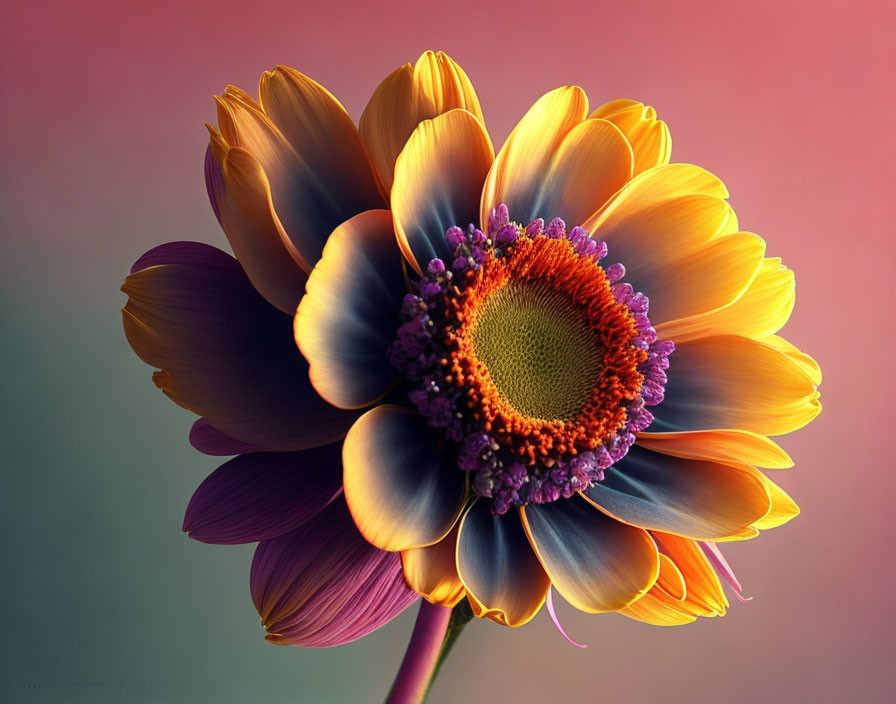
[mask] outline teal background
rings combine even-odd
[[[583,85],[595,105],[623,95],[652,103],[672,129],[675,160],[702,164],[725,179],[744,228],[759,232],[797,273],[799,301],[785,335],[819,359],[825,371],[823,414],[810,427],[782,441],[798,465],[774,476],[803,507],[803,516],[756,541],[731,546],[727,553],[753,603],[733,606],[727,618],[674,629],[653,628],[616,615],[588,616],[558,606],[566,631],[590,648],[579,652],[561,639],[544,613],[521,630],[471,623],[433,691],[431,702],[758,702],[881,702],[893,700],[892,601],[896,586],[892,546],[893,301],[893,135],[896,14],[888,2],[613,3],[391,2],[387,7],[341,2],[29,2],[6,0],[0,13],[0,160],[2,423],[0,701],[22,702],[377,702],[385,695],[410,633],[415,608],[363,641],[323,652],[267,644],[247,591],[252,547],[214,547],[189,541],[179,530],[190,493],[218,462],[192,450],[186,440],[192,416],[165,400],[123,338],[118,287],[132,262],[155,243],[190,238],[226,246],[207,202],[202,174],[206,122],[215,118],[211,96],[231,81],[253,93],[260,72],[280,62],[295,66],[330,87],[356,119],[380,79],[427,48],[444,49],[462,63],[477,87],[490,131],[498,144],[537,96],[563,82]]]

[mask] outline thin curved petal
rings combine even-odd
[[[656,119],[656,111],[648,105],[625,99],[603,104],[588,116],[592,118],[598,117],[604,120],[608,120],[618,127],[631,145],[635,158],[634,172],[636,175],[653,167],[668,164],[672,154],[672,137],[665,122]]]
[[[560,144],[529,203],[519,214],[510,209],[511,216],[526,224],[537,217],[550,220],[554,217],[562,217],[570,226],[584,221],[603,206],[605,202],[631,178],[633,161],[631,148],[621,131],[613,124],[604,120],[590,119],[579,123],[567,133]]]
[[[353,425],[345,439],[343,455],[345,496],[350,510],[360,531],[369,542],[384,550],[398,551],[431,545],[443,539],[455,524],[463,507],[466,493],[465,475],[439,446],[438,436],[422,417],[409,409],[394,405],[381,405],[367,412]]]
[[[396,375],[387,358],[387,351],[400,324],[399,313],[403,295],[406,291],[400,253],[396,245],[390,211],[374,210],[359,214],[335,229],[308,281],[307,290],[296,313],[294,328],[296,343],[310,365],[310,381],[322,397],[338,408],[364,408],[386,394]]]
[[[688,341],[678,345],[672,357],[664,402],[651,409],[655,418],[650,431],[664,433],[682,431],[725,429],[742,429],[762,435],[781,435],[802,427],[819,413],[820,405],[813,381],[804,369],[788,355],[764,342],[736,336],[716,336]]]
[[[392,189],[395,161],[410,136],[419,123],[456,108],[466,109],[484,124],[480,103],[469,79],[458,64],[442,52],[426,51],[412,67],[410,62],[392,72],[377,88],[361,116],[359,123],[359,132],[371,156],[382,185],[387,192]]]
[[[783,525],[799,515],[800,509],[790,496],[779,486],[765,476],[765,481],[771,497],[771,507],[767,514],[753,524],[754,529],[764,530],[774,528]]]
[[[695,165],[679,163],[661,165],[647,170],[632,178],[599,212],[581,225],[599,240],[603,237],[598,230],[612,219],[625,217],[649,205],[673,198],[694,195],[706,195],[727,200],[728,192],[724,185],[716,176]]]
[[[693,316],[664,322],[655,326],[660,337],[680,342],[716,334],[735,334],[758,339],[771,335],[781,329],[789,318],[795,304],[795,281],[793,272],[782,265],[780,258],[764,258],[756,276],[741,296],[722,308]]]
[[[713,540],[741,534],[770,510],[770,498],[763,476],[749,465],[736,466],[670,456],[634,446],[624,458],[605,471],[605,478],[584,491],[583,495],[600,510],[617,519],[636,526],[703,540]]]
[[[262,76],[260,87],[260,104],[243,92],[230,86],[218,100],[218,119],[222,134],[231,147],[243,147],[259,161],[270,183],[274,207],[287,235],[310,268],[316,263],[328,235],[340,223],[362,211],[383,207],[385,201],[378,188],[372,166],[353,122],[339,102],[323,87],[295,70],[280,66]]]
[[[639,598],[656,582],[659,569],[659,560],[656,546],[646,531],[612,519],[579,497],[546,504],[531,504],[522,508],[520,512],[529,540],[553,585],[567,601],[580,610],[591,613],[617,611]]]
[[[406,550],[401,553],[404,577],[411,588],[431,603],[449,607],[455,606],[465,595],[464,587],[459,577],[455,557],[457,548],[458,524],[442,541],[430,546]]]
[[[261,451],[258,447],[250,444],[241,442],[226,435],[209,423],[206,418],[198,418],[192,426],[189,435],[189,442],[194,448],[203,453],[214,456],[241,455]]]
[[[781,469],[792,467],[794,463],[788,454],[778,445],[767,437],[743,430],[708,430],[702,431],[661,433],[643,432],[637,435],[637,445],[650,450],[680,457],[722,462],[732,461],[745,463],[762,468]]]
[[[512,510],[502,515],[492,514],[490,502],[478,499],[468,509],[461,520],[457,551],[457,567],[460,578],[466,588],[475,616],[489,618],[505,626],[519,626],[528,622],[540,609],[546,598],[550,585],[550,580],[535,555],[527,539],[517,511]]]
[[[273,305],[287,314],[293,314],[304,290],[307,275],[291,252],[294,248],[286,236],[273,208],[268,180],[257,160],[243,148],[228,149],[219,162],[210,146],[206,155],[206,177],[207,187],[220,223],[237,258],[255,288]]]
[[[513,219],[523,223],[540,216],[533,208],[546,174],[560,145],[573,128],[585,119],[588,111],[588,100],[583,90],[575,85],[556,89],[542,96],[528,111],[513,130],[491,166],[483,189],[480,210],[480,223],[487,224],[490,211],[502,203],[506,204]]]
[[[492,145],[483,125],[473,114],[461,109],[455,109],[419,124],[397,158],[391,196],[395,230],[402,253],[419,274],[431,259],[438,257],[450,263],[451,254],[445,235],[447,229],[455,225],[463,228],[476,221],[482,184],[494,157]]]
[[[294,343],[291,318],[269,305],[254,289],[236,259],[209,245],[182,242],[163,245],[147,253],[134,265],[138,269],[128,277],[121,289],[130,297],[123,311],[125,334],[134,351],[147,363],[163,371],[154,373],[154,381],[174,402],[208,419],[209,423],[231,438],[267,450],[292,451],[328,444],[341,439],[357,414],[335,409],[320,398],[308,381],[308,367]]]
[[[242,544],[275,538],[303,525],[323,510],[341,491],[341,443],[293,453],[256,453],[239,456],[221,465],[204,480],[193,494],[185,513],[183,529],[192,538],[201,542],[217,544]]]
[[[274,643],[311,647],[331,647],[361,638],[388,622],[417,600],[417,594],[404,583],[399,554],[381,551],[367,543],[356,529],[343,501],[339,498],[308,523],[280,537],[260,542],[253,559],[250,577],[250,589],[253,601],[268,632],[266,639]]]

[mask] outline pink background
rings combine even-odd
[[[118,286],[130,262],[150,246],[175,238],[224,243],[206,199],[201,167],[206,135],[201,123],[215,119],[211,96],[230,82],[254,93],[260,72],[282,62],[326,84],[356,119],[381,78],[428,48],[445,50],[462,64],[478,90],[490,132],[499,144],[534,99],[559,84],[584,86],[594,106],[621,96],[652,103],[673,131],[673,160],[702,164],[726,181],[743,228],[758,232],[797,274],[798,308],[783,334],[821,361],[825,410],[811,426],[781,441],[798,465],[774,475],[804,510],[792,524],[727,552],[753,603],[733,606],[726,618],[674,629],[651,628],[616,615],[590,616],[559,608],[568,633],[591,646],[583,652],[566,645],[544,614],[518,631],[476,621],[468,628],[434,690],[430,701],[568,701],[681,702],[890,701],[894,694],[892,508],[896,482],[892,455],[893,311],[896,12],[888,2],[491,2],[230,2],[76,2],[5,1],[0,24],[2,257],[5,452],[11,486],[2,500],[5,560],[4,602],[14,610],[5,628],[1,681],[18,701],[378,701],[387,689],[412,626],[413,610],[366,640],[330,652],[276,648],[265,643],[246,589],[250,550],[201,547],[179,534],[180,518],[192,489],[214,465],[185,443],[189,416],[168,404],[149,382],[149,371],[128,350],[120,331]]]

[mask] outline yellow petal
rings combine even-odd
[[[665,123],[656,119],[656,113],[653,108],[632,100],[620,99],[603,105],[590,114],[590,118],[600,118],[613,122],[623,133],[631,145],[634,155],[634,175],[653,167],[669,163],[671,155],[671,136]]]
[[[723,199],[728,198],[728,192],[724,185],[718,178],[701,168],[690,164],[675,163],[657,166],[634,177],[597,213],[582,225],[590,233],[599,239],[603,238],[598,229],[613,218],[625,217],[638,210],[663,200],[691,195],[707,195]]]
[[[411,588],[431,603],[449,607],[455,606],[464,596],[464,588],[458,575],[455,559],[459,523],[443,540],[431,546],[406,550],[402,552],[402,561],[404,577]]]
[[[531,198],[522,211],[510,210],[511,217],[525,224],[539,216],[548,221],[555,217],[562,217],[569,227],[584,221],[601,207],[620,188],[630,179],[632,171],[632,154],[630,146],[618,128],[604,120],[585,120],[574,127],[564,138]]]
[[[822,373],[819,364],[809,355],[800,350],[787,340],[776,335],[771,335],[760,340],[765,344],[783,353],[802,370],[816,387],[820,386],[822,381]]]
[[[766,481],[770,494],[772,503],[769,512],[761,519],[753,524],[755,528],[762,530],[773,528],[784,524],[799,515],[800,509],[790,496],[779,486],[766,477]]]
[[[782,265],[780,258],[765,258],[755,278],[741,296],[726,306],[698,315],[665,322],[655,326],[660,337],[680,341],[716,334],[736,334],[759,339],[772,334],[782,328],[789,318],[795,302],[795,284],[793,272]]]
[[[656,451],[680,457],[725,462],[733,460],[759,467],[777,469],[792,467],[794,463],[787,453],[779,446],[767,437],[744,430],[707,430],[703,431],[661,433],[643,432],[637,435],[637,445]]]
[[[488,222],[488,215],[492,209],[503,203],[507,205],[512,219],[525,223],[538,215],[532,215],[534,201],[554,156],[567,134],[586,117],[588,110],[588,100],[583,90],[575,86],[567,86],[549,92],[537,101],[515,127],[497,156],[489,172],[482,194],[480,221],[483,225]]]
[[[397,159],[391,201],[396,233],[400,249],[410,263],[419,274],[430,260],[437,257],[450,262],[451,253],[444,233],[451,226],[465,227],[476,220],[482,183],[494,157],[491,143],[480,121],[466,110],[455,109],[419,124]]]
[[[703,551],[695,541],[665,533],[653,531],[651,535],[661,553],[671,559],[679,570],[685,580],[687,607],[699,615],[724,614],[728,606],[719,578]]]
[[[377,88],[361,116],[359,127],[361,137],[368,149],[384,189],[388,192],[392,186],[395,161],[410,136],[419,123],[456,108],[462,108],[473,114],[480,122],[484,122],[480,104],[471,82],[460,66],[444,53],[426,51],[413,67],[408,63],[392,72]]]

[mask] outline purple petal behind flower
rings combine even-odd
[[[278,538],[261,542],[254,556],[250,578],[250,590],[263,624],[269,632],[267,640],[275,643],[311,647],[331,647],[361,638],[394,618],[417,599],[417,594],[406,585],[402,573],[400,554],[382,551],[367,543],[355,527],[344,501],[340,497],[307,524]]]
[[[199,418],[192,426],[189,435],[189,442],[196,449],[205,454],[215,456],[231,456],[261,451],[261,448],[232,438],[216,428],[205,418]]]
[[[275,538],[303,525],[323,510],[341,491],[341,443],[310,450],[290,453],[258,453],[239,456],[223,464],[200,484],[187,507],[183,528],[193,539],[212,544],[240,544]]]

